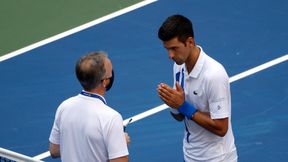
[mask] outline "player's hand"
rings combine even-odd
[[[126,132],[124,132],[125,137],[127,145],[131,143],[129,134]]]
[[[184,103],[185,99],[184,91],[178,82],[175,83],[176,90],[171,87],[168,85],[164,83],[161,83],[159,84],[157,89],[159,97],[163,100],[163,102],[169,106],[169,107],[177,109]]]

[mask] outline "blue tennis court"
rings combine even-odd
[[[0,77],[1,100],[0,105],[1,123],[0,147],[15,151],[33,157],[48,151],[48,139],[53,122],[56,109],[63,100],[80,92],[81,88],[74,74],[75,61],[82,55],[92,51],[105,50],[108,54],[112,61],[115,74],[115,82],[112,89],[108,92],[106,97],[108,104],[122,114],[123,118],[126,119],[163,104],[156,92],[157,85],[162,81],[172,85],[172,61],[168,59],[166,52],[157,36],[158,28],[166,17],[175,14],[182,14],[188,17],[193,21],[196,43],[202,46],[206,53],[223,64],[231,78],[268,62],[280,58],[279,62],[256,72],[240,78],[236,77],[231,83],[232,103],[232,124],[240,162],[254,162],[287,161],[288,153],[287,145],[288,129],[288,45],[288,32],[287,11],[288,1],[249,0],[189,1],[159,0],[135,10],[113,18],[78,32],[26,52],[22,54],[0,62]],[[127,130],[131,138],[131,143],[129,147],[129,158],[131,162],[183,161],[182,149],[183,123],[179,123],[173,120],[167,109],[128,125]],[[58,161],[47,157],[43,161]]]

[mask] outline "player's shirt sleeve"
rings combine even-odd
[[[208,99],[209,104],[210,114],[212,119],[219,119],[229,117],[230,115],[231,106],[230,102],[230,87],[229,78],[225,71],[223,70],[221,70],[216,73],[214,73],[209,80],[208,87],[208,95],[209,101]]]

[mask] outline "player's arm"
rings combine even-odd
[[[213,133],[219,136],[223,137],[227,133],[228,127],[228,116],[227,118],[219,119],[213,119],[211,118],[209,113],[207,113],[201,112],[197,110],[189,103],[185,101],[178,107],[176,107],[179,112],[188,118],[193,120],[199,125]]]
[[[191,104],[186,101],[185,102],[184,92],[182,88],[177,81],[175,85],[176,86],[176,90],[163,83],[161,83],[158,87],[158,92],[159,96],[166,104],[172,108],[176,109],[184,116],[195,121],[198,124],[213,133],[220,136],[224,136],[226,133],[228,129],[228,118],[220,119],[211,119],[210,115],[207,113],[197,111]],[[178,114],[177,116],[173,115],[173,117],[177,120],[178,118],[182,119],[181,118]]]
[[[114,158],[116,159],[111,159],[110,162],[128,162],[128,156],[122,156],[124,157]]]
[[[217,119],[211,119],[210,115],[208,113],[204,113],[199,111],[197,111],[192,117],[191,119],[193,120],[199,125],[203,127],[213,133],[219,136],[223,137],[227,133],[228,127],[228,123],[229,118]]]
[[[171,108],[170,109],[170,113],[175,120],[179,121],[183,121],[185,117],[184,115],[180,113],[177,109]]]
[[[173,118],[178,121],[183,121],[185,117],[183,116],[185,115],[180,114],[182,113],[176,114],[175,114],[171,112],[170,112]]]
[[[227,75],[224,71],[220,71],[217,73],[213,73],[214,76],[210,76],[209,81],[209,85],[207,89],[207,93],[210,101],[209,104],[210,113],[196,112],[191,118],[198,124],[204,128],[217,135],[223,137],[227,133],[229,125],[229,114],[227,109],[229,105],[228,104],[228,97],[230,92],[229,89],[229,79]],[[213,112],[213,116],[212,114],[211,112]]]
[[[49,146],[49,150],[52,158],[59,158],[60,156],[60,146],[58,144],[54,144],[50,142]]]

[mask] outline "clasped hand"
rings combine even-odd
[[[178,82],[176,82],[175,85],[176,89],[174,89],[168,85],[164,83],[161,83],[159,84],[157,89],[159,97],[163,100],[163,102],[169,106],[169,107],[177,109],[183,104],[185,100],[185,96],[184,91]]]

